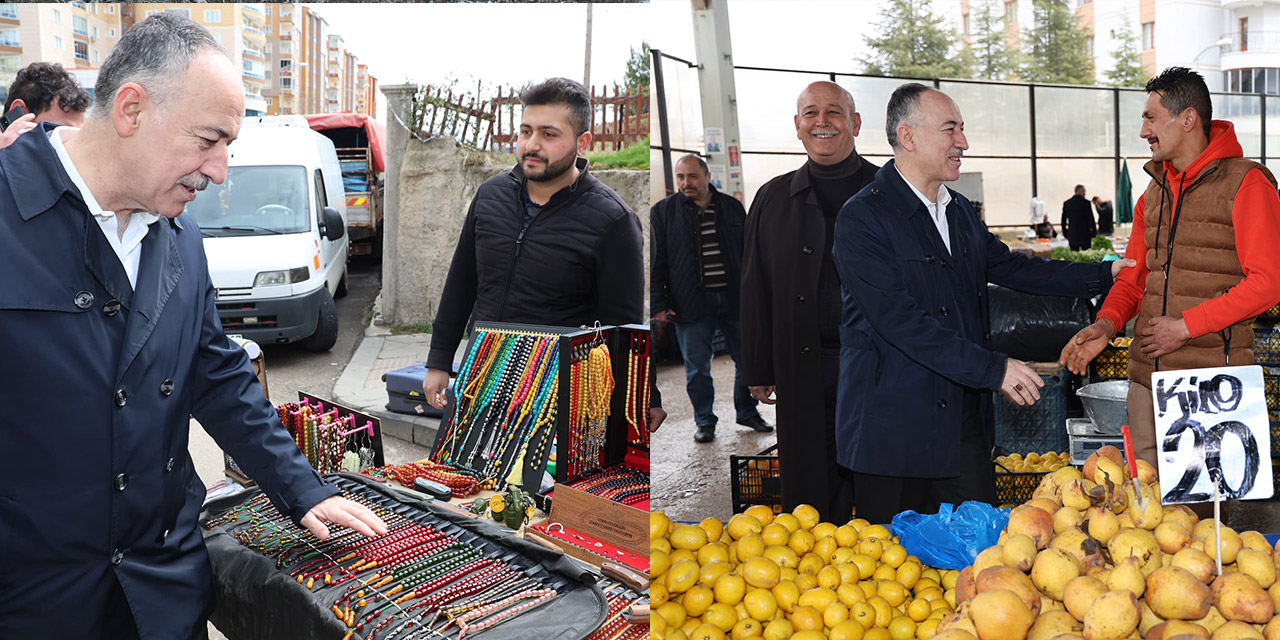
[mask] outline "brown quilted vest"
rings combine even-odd
[[[1235,197],[1246,174],[1256,167],[1276,187],[1276,180],[1266,166],[1241,158],[1224,158],[1209,163],[1179,193],[1168,183],[1161,163],[1150,161],[1143,168],[1153,178],[1144,195],[1145,240],[1148,247],[1145,260],[1149,273],[1136,325],[1139,332],[1152,318],[1164,315],[1180,319],[1185,310],[1223,294],[1241,281],[1244,275],[1236,250],[1232,213]],[[1184,346],[1154,362],[1142,353],[1136,340],[1130,350],[1129,379],[1149,387],[1151,372],[1217,366],[1229,365],[1248,365],[1253,363],[1251,318],[1247,318],[1220,332],[1207,334],[1188,341]],[[1172,215],[1175,204],[1177,208],[1176,218]]]

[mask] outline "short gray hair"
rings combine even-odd
[[[107,118],[113,106],[115,93],[126,83],[134,82],[140,85],[159,103],[165,103],[185,80],[187,68],[198,55],[211,51],[226,54],[207,30],[186,17],[170,12],[158,12],[131,27],[122,37],[103,63],[95,85],[95,102],[92,114],[100,118]]]
[[[689,160],[695,161],[701,169],[704,174],[709,174],[709,170],[708,166],[703,158],[696,154],[688,154],[678,159],[675,163],[674,166],[678,167],[679,164]]]
[[[890,98],[888,104],[886,118],[886,132],[889,144],[895,152],[901,150],[901,144],[897,134],[897,128],[905,122],[914,121],[922,94],[933,89],[923,84],[914,82],[904,84],[895,89]]]

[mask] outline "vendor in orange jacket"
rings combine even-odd
[[[1245,159],[1231,122],[1213,121],[1209,92],[1201,76],[1185,67],[1170,67],[1149,82],[1140,135],[1149,142],[1153,159],[1143,167],[1152,180],[1137,202],[1126,257],[1137,260],[1138,267],[1122,271],[1100,309],[1097,321],[1079,332],[1062,350],[1060,362],[1079,375],[1119,329],[1136,314],[1135,339],[1130,348],[1128,411],[1136,456],[1155,466],[1157,448],[1151,387],[1152,372],[1253,363],[1251,322],[1261,312],[1280,302],[1280,205],[1274,176],[1264,165]]]

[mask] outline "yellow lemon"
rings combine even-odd
[[[698,618],[689,617],[681,627],[681,631],[685,633],[687,638],[693,631],[703,624],[702,620]]]
[[[802,593],[811,589],[818,587],[816,576],[809,574],[798,574],[793,580],[797,587]]]
[[[746,582],[742,576],[731,573],[729,573],[720,577],[716,582],[713,589],[714,597],[716,602],[733,605],[739,602],[742,598],[746,589]]]
[[[946,590],[951,590],[955,588],[958,578],[960,572],[956,570],[947,570],[942,575],[941,585]]]
[[[866,519],[862,518],[853,518],[847,523],[852,526],[859,532],[870,524]]]
[[[906,609],[906,613],[909,618],[916,622],[921,622],[928,618],[933,610],[930,602],[922,598],[916,598],[910,602]]]
[[[820,539],[827,537],[834,537],[837,527],[835,524],[827,522],[820,522],[813,526],[811,530],[815,537],[815,538]]]
[[[833,552],[829,561],[830,564],[839,565],[850,563],[852,558],[857,555],[856,550],[852,548],[840,546],[836,548]]]
[[[798,601],[801,592],[793,582],[789,581],[782,581],[772,587],[771,592],[775,599],[778,608],[785,613],[791,613],[794,609]]]
[[[742,514],[738,514],[731,517],[726,525],[726,529],[731,537],[735,540],[740,540],[746,535],[754,533],[758,534],[762,530],[763,526],[759,520],[751,516]]]
[[[669,562],[673,565],[678,562],[683,561],[692,561],[696,563],[697,557],[693,551],[686,549],[676,549],[669,552]]]
[[[802,557],[796,568],[797,572],[816,576],[821,569],[828,566],[821,556],[813,552],[809,552]]]
[[[762,537],[759,533],[750,533],[740,538],[734,543],[736,547],[736,556],[738,562],[744,562],[749,559],[763,555],[765,547]]]
[[[878,524],[866,526],[859,531],[859,536],[860,540],[877,539],[884,541],[888,541],[893,538],[892,534],[888,528],[883,525]]]
[[[650,592],[650,606],[655,608],[663,604],[668,601],[669,592],[663,582],[655,581],[651,583]]]
[[[766,545],[786,545],[790,537],[791,533],[785,526],[776,522],[765,526],[759,534]]]
[[[672,550],[669,541],[665,538],[661,538],[659,539],[651,540],[650,545],[651,551],[658,551],[658,550],[669,553]]]
[[[940,611],[947,612],[951,611],[953,607],[948,603],[944,597],[930,601],[930,605],[934,612]]]
[[[868,556],[875,560],[879,560],[883,550],[884,545],[881,539],[875,538],[862,539],[857,548],[860,554]]]
[[[880,583],[877,591],[877,595],[885,599],[891,607],[896,607],[904,603],[909,593],[905,586],[895,581],[890,580]]]
[[[676,549],[696,550],[708,542],[707,532],[699,526],[684,524],[679,524],[671,531],[670,539],[672,546]]]
[[[919,592],[931,589],[937,589],[940,594],[942,590],[937,581],[926,577],[920,577],[911,588],[919,595]]]
[[[877,565],[875,558],[865,554],[859,553],[850,558],[850,562],[858,568],[860,579],[865,580],[869,579],[873,576]]]
[[[867,597],[859,585],[855,583],[842,583],[837,587],[835,591],[840,602],[847,607],[851,607],[858,602],[865,602]]]
[[[650,566],[649,573],[651,580],[661,576],[670,568],[670,562],[668,553],[660,550],[651,550],[650,557]]]
[[[794,568],[798,567],[799,557],[790,547],[775,545],[770,545],[765,548],[763,556],[771,560],[780,567],[787,567]]]
[[[801,529],[791,534],[786,544],[799,555],[802,556],[813,550],[816,541],[813,535],[809,530]]]
[[[729,632],[738,619],[738,614],[734,607],[728,604],[718,602],[708,607],[702,618],[705,623],[709,623],[719,628],[723,632]]]
[[[795,568],[780,567],[780,579],[785,580],[793,581],[797,578],[799,574]]]
[[[783,513],[776,515],[773,522],[781,524],[787,528],[792,533],[801,529],[800,520],[790,513]]]
[[[887,564],[879,564],[872,576],[872,579],[880,581],[890,581],[896,579],[896,573],[895,568]]]
[[[857,566],[851,563],[844,563],[846,564],[835,565],[841,577],[841,583],[851,583],[855,584],[861,580],[861,576]]]
[[[684,608],[677,602],[668,601],[654,610],[666,620],[668,626],[678,628],[682,626],[686,620],[686,614]]]
[[[930,640],[933,636],[937,634],[937,628],[940,622],[938,619],[931,618],[919,623],[916,632],[916,638],[919,640]]]
[[[803,592],[800,597],[798,603],[801,606],[810,606],[820,611],[824,610],[830,604],[839,600],[834,591],[820,587],[816,587]]]
[[[842,604],[838,602],[833,602],[823,609],[823,619],[825,627],[829,629],[849,619],[849,610]]]
[[[880,582],[875,580],[863,580],[858,583],[860,587],[868,598],[875,596],[878,591]]]
[[[882,627],[876,627],[866,631],[863,637],[863,640],[893,640],[888,630]]]
[[[716,562],[723,562],[727,563],[729,559],[728,548],[726,544],[718,542],[710,542],[698,549],[696,553],[696,558],[700,565],[704,566]]]
[[[827,565],[820,569],[816,575],[819,585],[826,588],[834,590],[841,585],[842,579],[840,571],[835,567]]]
[[[681,603],[685,610],[688,616],[699,617],[715,600],[712,590],[700,585],[695,585],[687,590],[681,598]]]
[[[836,542],[833,536],[816,537],[812,552],[818,554],[826,563],[830,564],[835,552],[840,548]]]
[[[915,637],[917,626],[916,622],[907,617],[900,616],[892,619],[888,627],[889,634],[892,640],[910,640]]]
[[[893,616],[894,612],[892,606],[882,597],[878,595],[868,598],[868,602],[876,611],[875,626],[883,628],[887,627]]]
[[[801,605],[797,607],[788,617],[797,631],[823,631],[824,625],[821,612],[814,607]]]
[[[667,629],[667,621],[660,615],[651,615],[649,619],[651,635],[650,638],[662,638],[665,636]]]
[[[701,567],[698,582],[701,585],[708,588],[713,588],[717,580],[722,576],[732,571],[733,566],[727,562],[712,562]]]
[[[830,629],[829,640],[862,640],[865,630],[859,623],[853,620],[845,620]]]
[[[918,599],[922,599],[931,602],[944,599],[944,593],[941,588],[934,586],[920,587],[918,582],[914,592],[914,593]]]
[[[820,522],[820,514],[813,506],[806,504],[801,504],[794,508],[791,513],[799,522],[801,529],[810,530]]]
[[[689,560],[682,560],[673,564],[666,574],[666,586],[670,593],[675,594],[683,593],[697,583],[700,569],[696,562]],[[673,627],[681,625],[673,623]]]
[[[766,622],[772,619],[778,611],[778,604],[772,592],[768,589],[758,588],[747,592],[743,598],[743,603],[750,617],[761,622]]]
[[[763,626],[761,622],[751,618],[742,618],[737,621],[728,636],[733,640],[748,640],[761,637],[763,630]]]
[[[826,636],[821,631],[807,630],[796,631],[798,632],[791,636],[791,640],[826,640]]]
[[[858,531],[850,524],[838,526],[835,532],[835,537],[839,546],[844,547],[851,547],[858,542]]]
[[[722,522],[718,519],[709,517],[702,520],[697,525],[706,532],[708,540],[713,541],[720,539],[724,526]]]
[[[663,640],[689,640],[687,635],[681,628],[668,628],[667,634]]]
[[[772,522],[774,518],[773,510],[768,505],[753,505],[744,510],[743,515],[752,517],[758,521],[763,526]]]
[[[885,546],[879,558],[880,562],[895,569],[901,565],[905,561],[908,554],[906,549],[902,545],[896,544]]]
[[[866,630],[873,628],[875,626],[876,612],[875,608],[867,601],[863,601],[856,603],[850,607],[850,612],[851,620],[855,621]]]
[[[784,617],[772,620],[766,624],[762,637],[766,640],[786,640],[792,636],[794,632],[794,628],[789,620]]]
[[[739,566],[739,573],[750,586],[760,588],[770,588],[777,584],[780,578],[779,564],[764,556],[749,559]]]
[[[921,578],[931,580],[937,584],[940,585],[942,581],[941,574],[938,569],[930,567],[922,569]]]
[[[725,636],[725,632],[713,624],[707,623],[702,623],[688,635],[688,640],[724,640]]]
[[[671,524],[669,519],[663,511],[650,512],[650,527],[649,538],[652,540],[664,537],[669,529]]]
[[[919,581],[922,568],[919,563],[907,561],[897,567],[895,580],[908,589],[915,588]]]

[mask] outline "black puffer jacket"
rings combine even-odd
[[[588,173],[586,158],[578,158],[579,179],[554,195],[522,234],[524,209],[520,195],[526,183],[520,166],[483,183],[474,197],[452,260],[435,319],[427,367],[449,371],[470,318],[474,321],[526,323],[555,326],[608,325],[644,322],[642,233],[639,218],[616,193]]]
[[[698,322],[706,315],[701,276],[700,225],[697,206],[691,199],[681,193],[676,193],[660,201],[651,208],[651,264],[650,295],[651,315],[667,310],[675,310],[674,322]],[[740,201],[711,188],[715,213],[716,229],[728,282],[729,308],[738,309],[746,212]]]

